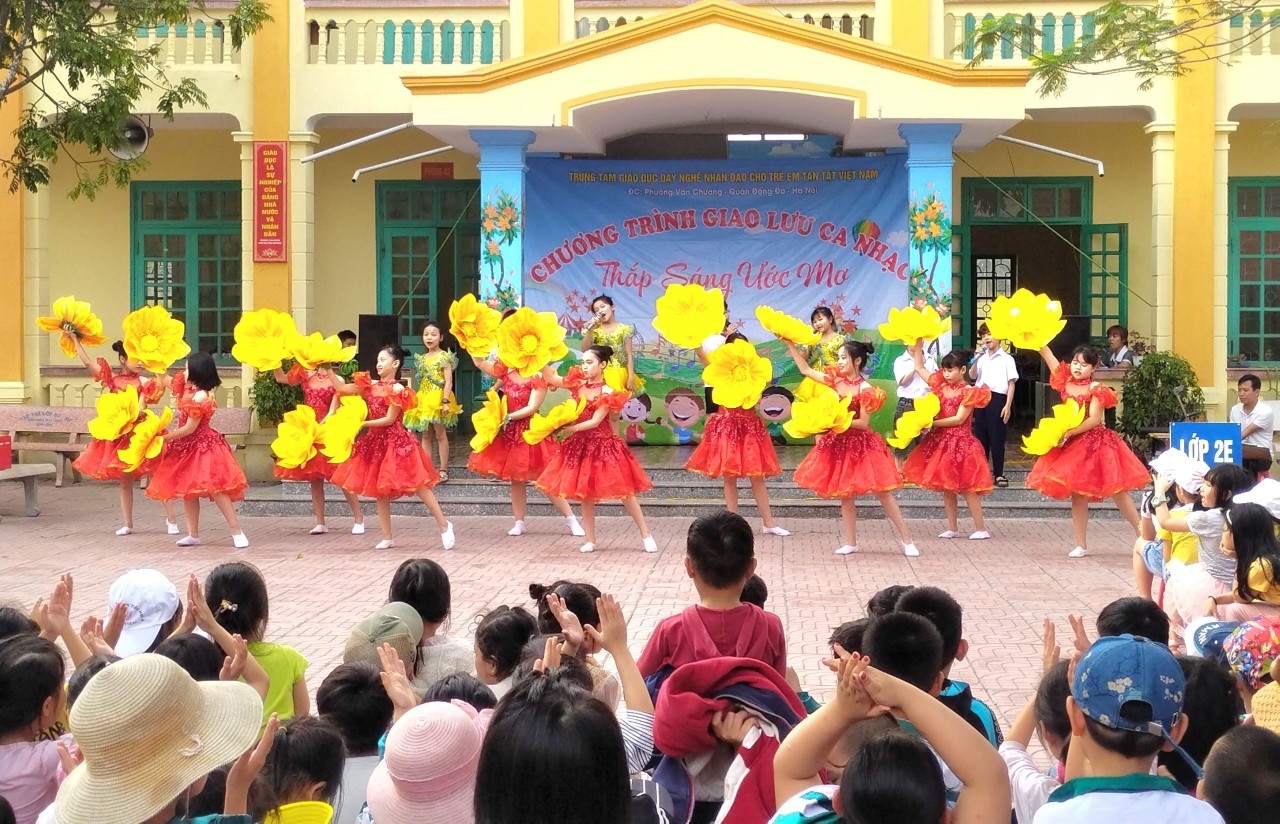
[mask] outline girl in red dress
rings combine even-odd
[[[275,381],[284,384],[301,385],[303,390],[303,402],[315,412],[316,420],[321,421],[337,407],[337,394],[333,385],[346,383],[324,363],[314,370],[308,370],[295,362],[286,374],[280,367],[274,370]],[[303,466],[288,468],[275,464],[272,474],[280,479],[309,481],[315,525],[310,531],[311,535],[326,534],[328,530],[325,520],[325,481],[330,479],[338,466],[323,455],[318,453]],[[354,520],[351,532],[356,535],[364,534],[365,528],[358,498],[350,492],[342,490],[351,509]]]
[[[182,498],[188,535],[176,541],[179,547],[199,546],[200,497],[209,497],[222,514],[232,532],[233,543],[236,548],[247,548],[250,542],[241,530],[232,501],[241,500],[248,483],[224,437],[209,424],[217,403],[211,393],[221,383],[213,357],[207,353],[195,352],[188,357],[184,372],[170,380],[170,390],[176,400],[178,428],[164,438],[164,445],[146,491],[148,496],[157,499]]]
[[[507,535],[518,536],[524,534],[528,483],[537,479],[557,452],[555,439],[548,438],[537,444],[527,444],[523,435],[547,394],[547,382],[539,373],[527,379],[498,360],[489,361],[472,356],[472,361],[481,372],[493,378],[506,399],[508,411],[507,420],[492,443],[469,456],[467,466],[471,471],[510,483],[510,496],[515,523]],[[549,500],[564,517],[572,535],[582,537],[586,534],[564,497],[548,494]]]
[[[581,367],[572,367],[563,379],[548,368],[542,374],[549,384],[569,388],[575,398],[585,399],[587,404],[577,422],[560,429],[566,435],[559,450],[536,481],[537,487],[546,493],[580,501],[582,510],[582,524],[587,540],[579,550],[587,553],[595,551],[595,504],[597,500],[617,498],[638,526],[646,552],[657,552],[657,543],[650,534],[635,493],[652,488],[652,483],[626,445],[609,424],[610,413],[619,411],[628,399],[628,393],[612,391],[603,380],[603,368],[613,357],[613,350],[607,346],[590,346],[583,352]]]
[[[755,407],[739,408],[720,405],[705,421],[702,438],[685,464],[685,468],[711,478],[721,477],[726,508],[735,514],[738,510],[737,480],[742,477],[748,478],[754,499],[763,521],[763,533],[786,537],[789,532],[773,522],[764,478],[778,475],[781,471],[772,441],[763,422],[755,412]],[[707,365],[709,359],[701,346],[694,350],[701,364]],[[725,338],[725,344],[747,338],[734,331]]]
[[[133,473],[124,473],[124,465],[118,457],[118,450],[127,447],[130,435],[126,434],[112,441],[93,439],[82,454],[73,462],[73,468],[84,475],[99,480],[116,480],[119,484],[119,493],[123,524],[116,532],[117,537],[133,533],[133,502],[135,481],[149,474],[156,461],[147,461]],[[122,391],[126,386],[133,386],[138,390],[141,411],[148,405],[158,402],[165,390],[163,382],[157,379],[143,377],[140,364],[128,360],[122,341],[116,341],[111,347],[118,355],[119,369],[113,373],[105,357],[93,362],[78,339],[75,344],[78,356],[94,380],[102,384],[104,392]],[[168,534],[180,534],[171,499],[164,499],[163,504],[166,514],[166,527]]]
[[[948,528],[938,536],[944,539],[958,538],[958,496],[963,495],[974,521],[975,531],[969,536],[971,540],[989,539],[990,535],[985,528],[979,495],[989,494],[993,486],[990,470],[981,444],[973,434],[968,424],[974,408],[986,407],[992,395],[987,387],[969,386],[965,380],[965,369],[968,363],[968,353],[953,351],[941,359],[939,371],[932,373],[928,381],[931,391],[939,398],[940,410],[931,427],[903,464],[903,474],[906,480],[922,488],[941,492]]]
[[[331,481],[351,493],[375,498],[380,529],[383,537],[374,549],[389,549],[395,546],[392,533],[390,501],[407,494],[416,494],[424,503],[440,528],[443,547],[451,550],[456,543],[453,525],[447,521],[431,489],[439,480],[439,476],[418,439],[404,427],[400,420],[403,410],[416,403],[415,393],[397,381],[405,351],[394,345],[385,347],[378,354],[376,365],[379,380],[371,382],[367,373],[357,373],[351,384],[343,383],[331,370],[330,378],[337,394],[362,394],[368,406],[368,416],[362,427],[365,431],[357,438],[350,457],[333,472]]]
[[[1086,536],[1089,502],[1111,497],[1137,537],[1141,519],[1129,491],[1145,487],[1150,477],[1147,469],[1120,437],[1103,424],[1103,411],[1117,404],[1116,394],[1110,389],[1091,380],[1099,359],[1097,352],[1089,346],[1078,346],[1067,363],[1060,362],[1046,345],[1039,351],[1050,372],[1050,385],[1065,399],[1075,400],[1087,408],[1085,421],[1064,435],[1062,443],[1037,459],[1026,481],[1027,485],[1050,497],[1061,499],[1070,497],[1073,530],[1077,545],[1069,554],[1072,559],[1087,556]]]
[[[882,436],[870,428],[870,415],[884,403],[885,392],[864,380],[862,372],[873,349],[871,344],[858,341],[846,341],[839,346],[834,365],[821,372],[810,366],[795,344],[787,341],[787,348],[801,373],[814,381],[830,387],[846,400],[855,417],[849,428],[841,433],[829,432],[817,437],[813,447],[797,467],[793,476],[796,483],[822,497],[840,499],[844,544],[834,551],[840,556],[858,552],[855,496],[870,493],[876,496],[887,516],[899,532],[903,553],[910,558],[919,555],[896,501],[890,493],[901,486],[900,474]]]

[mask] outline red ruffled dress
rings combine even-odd
[[[991,472],[982,447],[967,422],[957,426],[931,429],[909,455],[903,466],[903,474],[908,481],[926,489],[945,492],[988,494],[993,488]],[[939,419],[954,416],[962,406],[977,408],[985,407],[992,397],[989,388],[976,386],[948,386],[940,371],[930,375],[929,386],[940,401]]]
[[[306,370],[295,363],[286,375],[288,383],[294,385],[302,384],[303,390],[303,402],[314,410],[317,421],[322,421],[329,413],[332,400],[336,391],[332,384],[327,379],[313,380],[316,376],[308,374]],[[301,481],[326,480],[332,477],[338,465],[331,462],[328,457],[318,452],[303,466],[289,468],[281,467],[278,463],[274,466],[273,473],[276,478]]]
[[[536,481],[537,488],[550,495],[556,495],[575,500],[619,499],[651,488],[653,484],[624,442],[610,427],[609,415],[605,415],[598,425],[590,429],[573,433],[561,442],[559,450]],[[588,421],[601,406],[612,412],[618,412],[630,397],[627,392],[611,392],[603,384],[590,386],[584,382],[576,383],[569,378],[569,385],[575,397],[580,397],[590,388],[601,393],[589,401],[576,422]]]
[[[466,464],[471,471],[511,482],[527,482],[537,480],[558,451],[554,438],[547,438],[537,444],[528,444],[523,436],[530,426],[530,418],[508,421],[498,433],[494,441],[483,449],[470,455]],[[517,370],[510,369],[499,360],[494,365],[496,379],[507,400],[507,408],[513,412],[527,405],[534,390],[547,387],[544,379],[536,374],[530,378],[523,378]]]
[[[1037,459],[1026,481],[1027,485],[1050,497],[1064,499],[1074,494],[1084,495],[1095,501],[1106,499],[1118,493],[1143,488],[1151,481],[1149,472],[1120,436],[1102,424],[1070,439],[1064,445],[1056,447]],[[1068,363],[1062,361],[1050,377],[1050,384],[1065,399],[1072,399],[1086,405],[1096,398],[1104,408],[1114,407],[1118,400],[1112,390],[1100,384],[1073,380]]]
[[[901,480],[895,463],[881,435],[872,429],[851,427],[842,433],[831,432],[818,436],[813,447],[797,467],[793,475],[796,484],[826,498],[843,498],[863,494],[890,491],[901,487]],[[861,379],[852,386],[852,394],[845,396],[849,407],[856,414],[862,407],[873,413],[883,404],[886,396],[883,390]],[[834,388],[839,384],[851,386],[845,379],[837,375],[834,367],[828,367],[826,384]]]
[[[211,427],[210,420],[216,408],[216,400],[210,394],[198,402],[193,397],[199,390],[188,392],[180,374],[172,380],[171,391],[178,399],[175,429],[182,426],[193,416],[199,419],[197,426],[189,435],[179,439],[165,438],[164,445],[146,491],[147,496],[159,500],[178,498],[210,497],[217,493],[224,493],[232,500],[241,500],[248,483],[223,435]]]
[[[424,486],[430,487],[439,482],[439,476],[417,438],[397,420],[388,426],[363,430],[356,440],[349,458],[337,467],[329,480],[349,492],[370,497],[395,498],[412,493]],[[367,373],[357,373],[352,381],[362,388],[368,410],[367,421],[383,418],[392,404],[403,410],[417,403],[415,393],[395,381],[371,383]]]
[[[116,439],[109,441],[93,439],[72,465],[80,473],[96,480],[120,480],[124,475],[124,463],[118,458],[118,450],[128,447],[131,433],[127,433]],[[138,390],[141,408],[156,403],[164,393],[164,386],[158,380],[150,379],[145,380],[139,375],[122,371],[114,373],[105,358],[98,358],[95,374],[98,381],[102,383],[104,392],[122,391],[131,384]],[[159,458],[143,461],[145,462],[129,476],[135,478],[151,473]]]
[[[721,407],[710,415],[705,422],[701,440],[685,464],[685,468],[709,477],[770,477],[781,473],[774,446],[763,421],[755,412],[754,408]]]

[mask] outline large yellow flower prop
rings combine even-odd
[[[140,398],[136,387],[129,383],[123,390],[101,393],[95,403],[97,415],[88,422],[88,430],[95,439],[106,441],[113,441],[131,431],[141,411]]]
[[[575,422],[585,407],[585,399],[574,399],[570,398],[550,408],[546,414],[534,414],[530,420],[528,429],[523,433],[523,437],[526,442],[532,445],[538,444],[554,433],[557,429]]]
[[[847,401],[836,392],[828,387],[820,387],[816,395],[808,400],[796,400],[793,405],[791,419],[783,424],[784,431],[794,438],[803,438],[829,431],[838,433],[847,430],[853,421],[853,412],[849,409]]]
[[[492,443],[497,435],[507,414],[507,405],[506,398],[493,390],[489,390],[486,394],[486,399],[482,407],[473,414],[471,420],[476,433],[469,443],[474,451],[482,450]]]
[[[172,421],[173,413],[172,408],[164,407],[159,415],[150,410],[143,411],[142,419],[133,427],[128,445],[117,450],[117,456],[124,465],[124,473],[132,473],[148,460],[156,458],[160,453],[163,446],[165,427]]]
[[[271,308],[263,308],[243,313],[233,329],[234,342],[231,353],[235,359],[260,371],[269,371],[280,367],[285,359],[289,357],[298,335],[295,323],[291,315]]]
[[[290,343],[289,354],[305,369],[315,369],[322,364],[343,363],[352,359],[356,353],[356,346],[343,347],[336,334],[325,338],[317,331],[305,336],[295,334]]]
[[[712,401],[719,405],[734,408],[750,408],[756,404],[772,376],[772,363],[766,358],[759,356],[754,347],[745,340],[736,340],[720,346],[707,355],[708,362],[702,373],[704,383],[712,388]]]
[[[286,412],[277,430],[277,436],[270,445],[280,466],[287,468],[302,467],[318,453],[317,443],[320,438],[320,427],[314,410],[305,404],[299,404],[293,410]]]
[[[1066,432],[1080,425],[1084,420],[1086,409],[1076,401],[1070,399],[1053,407],[1050,414],[1045,416],[1029,434],[1023,437],[1023,451],[1032,455],[1043,455],[1058,446]]]
[[[930,392],[914,401],[912,409],[905,411],[895,424],[893,437],[885,439],[889,445],[898,449],[905,449],[910,442],[922,432],[929,428],[940,410],[940,400],[934,393]]]
[[[101,320],[92,313],[88,302],[78,301],[72,296],[64,296],[55,300],[52,307],[52,316],[38,317],[35,322],[42,330],[61,333],[59,344],[62,351],[68,356],[74,356],[76,352],[75,344],[77,339],[87,347],[99,345],[105,342]]]
[[[141,363],[144,368],[153,372],[162,372],[179,359],[186,357],[191,350],[184,339],[184,323],[173,318],[165,307],[160,305],[147,305],[132,312],[123,319],[123,345],[129,358]]]
[[[655,329],[665,338],[680,347],[696,348],[709,336],[723,331],[725,317],[723,293],[718,288],[709,290],[697,284],[673,284],[668,286],[655,303],[656,315],[652,322]]]
[[[804,346],[810,346],[818,342],[820,335],[808,324],[799,319],[767,306],[760,305],[756,308],[755,315],[765,330],[773,334],[780,339]]]
[[[563,358],[569,353],[564,341],[565,330],[559,326],[554,312],[538,312],[523,306],[500,323],[497,337],[498,357],[506,366],[517,370],[523,377],[531,377],[549,363]]]
[[[1065,326],[1060,303],[1050,299],[1046,294],[1034,294],[1026,289],[1019,289],[1010,297],[998,296],[992,304],[986,322],[992,337],[1010,341],[1019,348],[1038,350],[1052,341]]]
[[[949,319],[942,319],[932,306],[927,306],[922,309],[911,307],[901,308],[890,308],[887,321],[878,325],[879,334],[887,341],[900,341],[907,345],[913,345],[920,339],[931,341],[948,331],[952,325]]]
[[[470,354],[479,357],[486,357],[497,344],[497,337],[501,314],[495,309],[477,300],[475,296],[468,294],[453,302],[448,313],[450,324],[449,332],[458,340],[460,346]]]
[[[361,396],[343,396],[337,408],[320,423],[320,439],[322,443],[318,450],[328,458],[330,463],[341,463],[349,457],[356,437],[368,414],[367,404]]]

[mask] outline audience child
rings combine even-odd
[[[950,594],[936,587],[926,586],[914,588],[902,595],[897,602],[896,610],[919,615],[930,621],[938,631],[943,641],[942,662],[944,680],[938,694],[940,700],[986,737],[993,747],[998,747],[1003,737],[998,721],[989,707],[974,696],[968,683],[950,679],[951,669],[957,661],[962,661],[967,656],[969,645],[963,637],[962,607]]]
[[[181,612],[182,622],[171,635],[159,644],[154,651],[176,661],[196,680],[243,680],[251,686],[265,699],[269,688],[269,679],[265,670],[249,652],[248,643],[239,635],[230,633],[214,619],[198,579],[192,574],[187,581],[187,608]],[[196,635],[196,629],[205,635]]]
[[[247,641],[248,652],[267,674],[268,682],[263,711],[263,725],[273,713],[282,721],[296,715],[307,715],[310,711],[310,699],[305,679],[307,660],[291,646],[265,641],[265,634],[269,618],[267,587],[264,579],[256,567],[244,562],[231,562],[218,565],[209,573],[204,586],[204,600],[215,623],[232,635],[238,635]]]
[[[442,630],[448,626],[451,607],[451,589],[448,575],[438,563],[427,559],[408,559],[397,568],[390,585],[387,601],[408,603],[417,611],[422,620],[422,640],[412,670],[414,688],[421,692],[439,679],[456,672],[476,674],[472,645],[462,640],[449,638]]]
[[[1006,738],[999,746],[999,754],[1006,763],[1016,821],[1030,824],[1036,813],[1063,782],[1067,752],[1071,736],[1071,728],[1065,702],[1070,693],[1067,661],[1057,661],[1045,672],[1035,693],[1020,712]],[[1028,750],[1033,735],[1037,735],[1044,747],[1054,759],[1053,769],[1047,774],[1036,765]]]
[[[346,749],[346,759],[343,769],[340,792],[332,819],[340,824],[352,824],[365,803],[368,781],[379,760],[379,742],[392,723],[393,705],[381,682],[379,665],[365,660],[338,665],[323,681],[316,692],[316,706],[319,717],[333,726],[340,734]]]
[[[478,712],[496,707],[497,699],[491,689],[477,678],[467,673],[453,673],[439,680],[427,688],[422,697],[422,703],[437,701],[449,702],[457,699],[471,706]]]
[[[109,589],[107,611],[109,615],[120,604],[126,604],[124,624],[117,639],[112,645],[116,654],[123,658],[142,652],[153,652],[158,644],[174,632],[182,619],[182,606],[175,585],[162,573],[153,569],[134,569],[117,578]]]
[[[1133,563],[1135,583],[1141,597],[1152,599],[1155,578],[1160,578],[1162,587],[1174,570],[1198,561],[1198,536],[1188,531],[1173,532],[1158,525],[1151,503],[1154,493],[1144,496],[1142,504],[1142,539],[1137,543]],[[1208,466],[1198,461],[1184,466],[1176,473],[1171,490],[1177,506],[1170,508],[1169,517],[1184,519],[1200,505],[1200,492]]]
[[[1215,742],[1239,723],[1244,711],[1244,706],[1233,675],[1228,667],[1212,659],[1179,656],[1177,660],[1184,676],[1186,686],[1183,709],[1188,721],[1187,729],[1180,742],[1181,747],[1197,764],[1203,764]],[[1196,793],[1198,777],[1186,760],[1174,752],[1160,751],[1157,762],[1192,795]]]
[[[523,647],[537,632],[536,622],[532,615],[520,607],[499,606],[483,616],[475,631],[474,664],[479,679],[489,686],[499,701],[511,689],[516,668],[520,662]]]
[[[66,710],[68,714],[81,693],[87,685],[92,677],[106,667],[121,660],[118,656],[104,653],[95,653],[76,667],[66,684]]]
[[[1099,637],[1118,636],[1126,633],[1139,637],[1146,638],[1158,644],[1169,645],[1170,621],[1168,615],[1149,599],[1133,596],[1120,598],[1110,603],[1100,611],[1096,621],[1096,626]]]
[[[411,672],[416,666],[423,629],[423,621],[414,607],[404,602],[390,601],[382,606],[375,614],[359,622],[351,631],[344,645],[343,663],[363,662],[376,664],[379,660],[378,649],[383,643],[389,644],[409,666]]]
[[[876,592],[869,600],[866,606],[866,612],[868,616],[873,618],[893,611],[901,597],[915,588],[911,585],[891,585]]]
[[[11,805],[2,797],[0,797],[0,824],[15,824],[16,820],[15,814]]]
[[[1280,617],[1280,542],[1276,535],[1277,521],[1265,507],[1260,504],[1238,500],[1226,517],[1228,527],[1222,537],[1222,550],[1235,556],[1235,581],[1229,593],[1207,595],[1204,614],[1225,620],[1246,621],[1261,617]],[[1247,492],[1237,498],[1245,498]]]
[[[328,722],[311,716],[297,716],[281,724],[274,737],[252,804],[253,821],[265,824],[327,824],[333,817],[333,804],[341,789],[347,752],[340,732]]]
[[[1090,766],[1091,776],[1071,778],[1050,796],[1036,814],[1034,824],[1117,821],[1218,822],[1222,820],[1209,805],[1186,794],[1177,782],[1151,773],[1152,761],[1161,749],[1177,750],[1188,725],[1182,708],[1186,684],[1178,663],[1167,647],[1129,634],[1101,638],[1093,643],[1074,667],[1070,696],[1066,703],[1072,731]]]
[[[582,632],[582,626],[599,626],[600,616],[595,605],[601,594],[599,589],[589,584],[561,580],[547,587],[531,583],[529,591],[537,606],[538,630],[543,634],[565,633],[565,639],[571,643],[569,653],[578,655],[586,666],[592,678],[591,692],[612,709],[616,709],[621,693],[621,685],[617,677],[603,669],[593,657],[599,650],[591,636]],[[570,639],[566,624],[576,624]]]
[[[11,606],[0,606],[0,640],[17,635],[42,635],[42,629],[40,625],[21,610]]]
[[[850,621],[832,629],[828,644],[832,650],[832,659],[837,658],[836,646],[850,652],[861,652],[864,636],[867,628],[871,622],[872,618],[863,618]]]
[[[1280,657],[1280,617],[1242,623],[1232,631],[1222,644],[1222,654],[1236,677],[1246,711],[1252,713],[1252,697],[1261,689],[1274,680],[1273,666]]]
[[[1226,824],[1272,824],[1280,807],[1280,734],[1249,724],[1231,729],[1214,744],[1205,763],[1204,778],[1200,785],[1200,796],[1217,810]]]
[[[783,742],[774,759],[775,797],[785,800],[771,821],[775,824],[832,820],[832,814],[847,822],[951,822],[955,824],[1009,820],[1010,791],[1003,762],[979,733],[926,692],[869,665],[867,657],[842,655],[838,665],[837,693],[827,705],[799,724]],[[881,733],[858,747],[840,772],[838,786],[822,782],[822,772],[829,764],[829,753],[850,726],[869,715],[877,705],[888,707],[920,737],[895,731]],[[940,762],[947,764],[964,785],[957,804],[948,816],[948,795]],[[915,616],[901,616],[919,622],[921,633],[936,632],[927,622]]]
[[[718,657],[740,657],[760,660],[785,676],[786,668],[785,639],[781,622],[777,616],[740,600],[745,581],[754,573],[756,566],[751,526],[740,515],[724,510],[697,518],[689,527],[686,546],[685,569],[699,596],[699,602],[660,622],[646,644],[638,663],[642,674],[648,678],[665,667],[675,668],[687,663]]]
[[[764,610],[768,597],[768,588],[766,583],[758,574],[753,574],[745,581],[740,599],[744,603],[752,604]]]
[[[0,641],[0,796],[10,801],[19,824],[31,824],[43,809],[52,802],[59,785],[74,765],[67,753],[70,737],[59,740],[36,740],[40,733],[56,721],[62,706],[65,666],[62,654],[53,642],[41,636],[23,633]]]

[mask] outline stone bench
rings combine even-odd
[[[8,469],[0,470],[0,482],[7,481],[21,482],[24,486],[25,512],[27,517],[36,517],[40,512],[37,500],[37,482],[40,477],[55,474],[56,470],[54,464],[39,463],[37,464],[17,464]]]
[[[94,407],[64,407],[21,405],[0,405],[0,432],[8,432],[12,437],[12,448],[15,453],[30,451],[52,452],[58,457],[55,465],[41,464],[54,467],[56,488],[62,486],[66,468],[88,445],[88,421],[96,415]],[[71,467],[74,481],[78,483],[81,479],[80,473]]]

